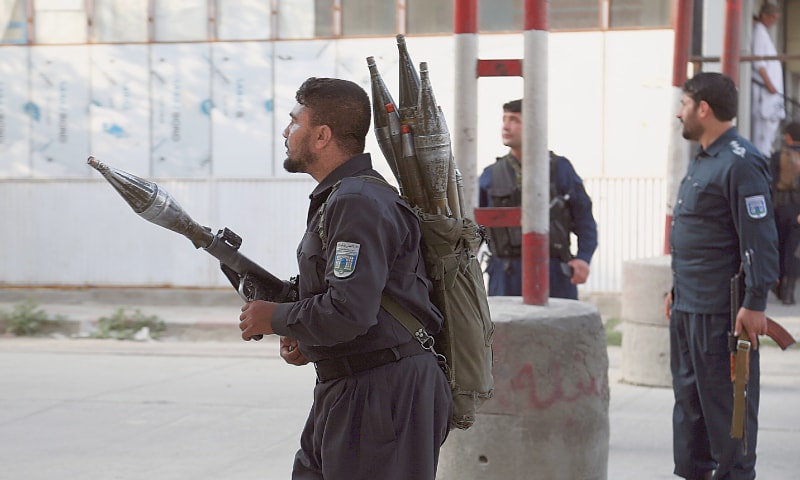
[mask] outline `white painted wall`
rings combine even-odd
[[[84,164],[90,152],[109,164],[159,182],[200,223],[215,229],[229,227],[244,238],[242,252],[281,278],[296,274],[295,249],[304,227],[308,194],[314,186],[310,177],[283,173],[283,132],[298,84],[309,76],[337,76],[355,80],[370,92],[366,57],[373,54],[388,86],[397,94],[397,66],[395,37],[365,39],[55,47],[4,46],[0,48],[0,107],[6,134],[0,137],[0,285],[121,286],[227,286],[212,256],[196,251],[185,238],[138,218],[98,174]],[[659,181],[665,177],[670,106],[671,30],[551,34],[549,45],[549,146],[570,158],[587,183],[600,225],[600,246],[589,282],[582,291],[620,291],[621,260],[660,251],[662,239],[658,236],[665,201]],[[500,141],[501,104],[522,94],[521,78],[485,78],[478,81],[479,171],[506,151]],[[465,101],[454,92],[453,40],[449,35],[406,39],[414,62],[428,61],[436,95],[451,125],[455,102]],[[484,35],[479,40],[480,58],[518,58],[522,53],[522,34]],[[390,175],[372,134],[367,145],[379,170]],[[641,218],[653,218],[659,224],[642,229]],[[176,117],[181,120],[179,138],[175,138]],[[67,114],[68,124],[57,124]]]

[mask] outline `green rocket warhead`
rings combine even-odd
[[[374,122],[374,131],[379,146],[394,176],[399,179],[401,175],[398,169],[399,146],[400,142],[399,127],[396,133],[392,131],[392,120],[387,109],[391,104],[392,111],[396,117],[394,101],[379,72],[373,55],[366,58],[371,80],[372,103]]]
[[[418,101],[420,86],[420,78],[408,51],[404,35],[398,34],[396,37],[399,56],[399,115],[403,124],[413,124],[416,119],[416,110]]]
[[[437,105],[430,80],[427,62],[420,62],[420,74],[421,82],[416,110],[417,118],[414,128],[414,142],[417,159],[424,179],[431,213],[437,215],[449,215],[448,198],[448,182],[451,171],[451,162],[452,154],[449,133],[441,111]]]

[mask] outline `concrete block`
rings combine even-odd
[[[630,323],[626,323],[623,327],[622,354],[622,381],[631,384],[655,387],[672,387],[672,378],[670,368],[670,348],[669,331],[667,327]]]
[[[441,452],[437,480],[461,480],[495,478],[566,480],[605,480],[607,476],[609,437],[608,407],[609,403],[608,360],[604,328],[598,311],[593,305],[572,300],[550,299],[547,307],[524,305],[520,297],[491,297],[490,306],[495,327],[493,348],[495,392],[478,413],[475,425],[467,431],[452,431]]]
[[[669,362],[670,349],[669,338],[669,322],[665,316],[664,303],[666,293],[672,288],[671,256],[666,255],[652,258],[625,261],[623,267],[622,317],[623,322],[622,353],[622,380],[627,383],[657,387],[670,387],[672,379]]]
[[[672,275],[670,263],[670,255],[650,258],[626,261],[623,265],[623,286],[621,312],[623,321],[660,326],[664,327],[667,323],[664,314],[664,300],[666,293],[672,288]]]

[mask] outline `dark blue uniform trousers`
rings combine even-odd
[[[506,259],[494,257],[489,262],[486,272],[489,276],[488,296],[522,296],[522,264],[520,258]],[[556,258],[550,258],[549,265],[549,298],[578,299],[577,286],[571,283],[570,278],[563,273],[560,260]]]
[[[779,242],[780,266],[780,273],[781,277],[796,277],[800,276],[800,260],[794,255],[795,251],[800,243],[800,225],[797,221],[797,218],[800,213],[800,205],[794,204],[789,204],[775,208],[775,218]]]
[[[452,414],[452,395],[445,376],[432,353],[402,358],[397,361],[354,375],[316,384],[314,391],[314,402],[301,438],[301,447],[295,457],[292,480],[434,480],[440,447],[448,434],[450,418]]]
[[[741,441],[729,437],[733,407],[733,386],[730,375],[730,356],[727,337],[730,330],[730,317],[725,314],[694,314],[673,310],[670,325],[671,353],[671,367],[675,400],[673,415],[673,449],[676,475],[689,479],[700,478],[707,472],[715,470],[714,480],[749,480],[755,478],[756,444],[757,440],[759,395],[759,352],[750,350],[750,374],[747,389],[747,421],[746,425],[747,455],[743,455]]]

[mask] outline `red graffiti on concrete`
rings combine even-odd
[[[515,375],[510,379],[509,388],[511,395],[526,392],[530,406],[536,409],[546,409],[558,402],[573,403],[585,397],[602,396],[605,390],[605,386],[600,384],[594,375],[588,375],[588,382],[579,381],[569,388],[565,388],[565,382],[559,364],[551,365],[547,372],[548,379],[546,383],[552,385],[552,388],[541,389],[538,384],[533,365],[528,363],[521,366]],[[501,392],[496,399],[503,405],[510,406],[510,399]],[[540,390],[550,390],[546,395]]]

